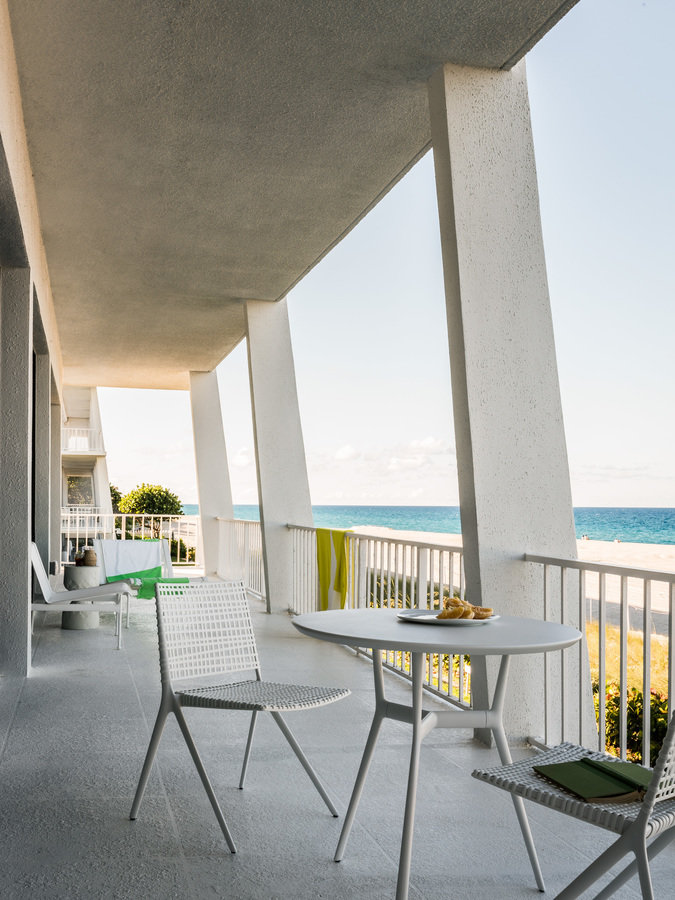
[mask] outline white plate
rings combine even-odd
[[[471,627],[485,625],[499,618],[499,615],[493,615],[486,619],[452,619],[448,618],[438,619],[438,611],[421,609],[416,609],[398,613],[397,618],[403,622],[414,622],[424,624],[428,624],[446,626]]]

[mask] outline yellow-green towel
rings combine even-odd
[[[348,579],[347,556],[347,531],[318,528],[316,532],[317,548],[317,559],[319,583],[319,610],[344,608],[346,598]]]

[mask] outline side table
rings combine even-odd
[[[64,587],[68,590],[74,590],[98,586],[100,582],[100,566],[85,566],[65,565],[64,570]],[[91,601],[75,601],[74,605],[76,604],[83,607],[83,611],[63,611],[62,616],[62,628],[70,630],[85,630],[99,627],[99,611],[85,609],[92,605]]]

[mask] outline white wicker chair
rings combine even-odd
[[[654,900],[649,861],[675,838],[675,715],[671,721],[654,768],[651,783],[642,802],[616,803],[588,803],[537,774],[532,767],[533,763],[541,765],[575,759],[585,756],[597,759],[614,759],[605,754],[567,743],[562,744],[541,754],[507,765],[485,770],[474,770],[474,777],[519,796],[616,833],[620,837],[558,895],[558,900],[572,900],[580,895],[628,853],[633,853],[636,858],[596,896],[596,900],[606,900],[638,871],[643,900]]]
[[[319,779],[281,716],[281,712],[319,707],[347,696],[351,691],[341,688],[315,687],[267,682],[262,679],[245,587],[242,581],[193,584],[156,584],[156,595],[162,696],[158,713],[130,814],[132,821],[136,818],[168,713],[174,713],[230,850],[236,852],[234,843],[188,728],[183,712],[183,707],[194,707],[251,711],[252,715],[238,788],[243,789],[258,712],[270,712],[333,816],[339,815]],[[243,681],[227,682],[224,677],[250,671],[255,677]],[[203,679],[217,678],[215,683],[204,686]],[[179,690],[174,687],[174,680],[182,682]],[[195,679],[201,680],[193,687]]]

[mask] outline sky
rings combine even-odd
[[[545,249],[574,506],[675,506],[675,417],[673,413],[673,342],[675,335],[675,177],[674,173],[675,107],[671,41],[675,30],[675,4],[670,0],[582,0],[526,57]],[[458,505],[458,494],[440,244],[432,157],[429,153],[289,295],[288,305],[310,489],[313,504]],[[124,492],[143,481],[169,486],[185,504],[198,502],[188,393],[101,388],[99,394],[110,479]],[[245,347],[241,344],[218,368],[233,499],[238,504],[258,502]]]

